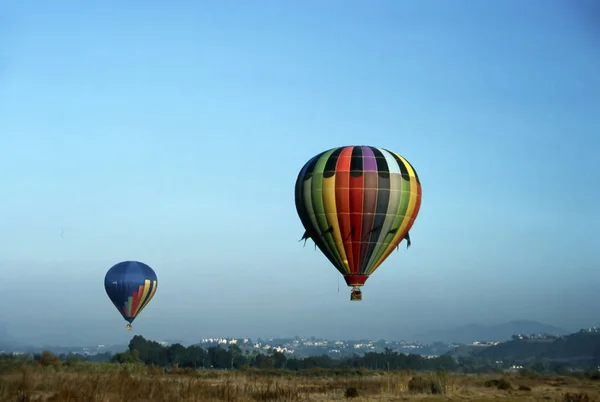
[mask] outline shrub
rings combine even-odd
[[[513,389],[513,388],[512,384],[508,380],[504,378],[499,378],[501,379],[495,379],[489,380],[484,383],[484,386],[487,387],[496,388],[502,390],[508,390]]]
[[[46,350],[44,351],[43,351],[39,359],[40,364],[44,367],[59,367],[63,364],[62,363],[59,357]]]
[[[566,393],[563,398],[563,402],[590,402],[592,401],[587,393]]]
[[[408,383],[408,387],[409,391],[416,393],[422,393],[441,394],[445,393],[445,384],[442,377],[438,376],[434,379],[421,376],[414,376]]]
[[[357,388],[355,387],[347,387],[345,391],[345,397],[348,398],[354,398],[359,396],[359,393]]]

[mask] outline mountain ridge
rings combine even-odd
[[[518,319],[502,323],[489,325],[471,323],[448,329],[440,329],[419,334],[410,338],[426,343],[440,342],[451,343],[472,343],[478,341],[494,341],[503,342],[511,339],[512,335],[519,334],[535,334],[566,335],[573,332],[565,329],[533,320]]]

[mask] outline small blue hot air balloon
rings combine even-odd
[[[105,276],[105,289],[108,296],[123,317],[128,323],[125,329],[132,330],[131,324],[140,313],[148,304],[155,294],[157,287],[157,277],[153,269],[144,263],[136,261],[125,261],[117,264],[110,268]]]

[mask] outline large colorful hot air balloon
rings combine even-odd
[[[106,292],[108,296],[123,317],[128,323],[125,329],[132,330],[131,324],[140,313],[148,304],[155,294],[157,287],[157,277],[152,268],[142,262],[134,261],[125,261],[117,264],[110,268],[106,274],[104,283]]]
[[[360,288],[403,239],[407,239],[407,248],[410,244],[409,232],[419,211],[421,202],[421,185],[416,171],[404,157],[385,149],[368,146],[345,146],[331,149],[314,156],[302,168],[296,181],[295,194],[296,209],[305,229],[302,241],[311,238],[323,253],[344,277],[348,286],[352,287],[350,300],[363,300]]]

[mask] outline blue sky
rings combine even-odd
[[[207,336],[262,336],[311,335],[346,338],[371,337],[401,338],[413,333],[470,322],[495,323],[518,318],[534,319],[570,328],[598,324],[597,290],[600,285],[599,172],[596,161],[600,152],[600,57],[597,34],[584,10],[567,2],[367,1],[155,1],[100,1],[3,1],[0,8],[0,258],[0,320],[13,335],[32,342],[126,342],[125,323],[103,291],[103,274],[116,262],[131,259],[144,261],[156,270],[160,284],[155,298],[134,323],[135,330],[149,337],[191,340]],[[294,208],[294,182],[301,167],[312,155],[331,147],[352,144],[382,146],[404,155],[418,171],[423,185],[423,204],[411,234],[414,246],[391,255],[365,286],[363,303],[351,303],[342,279],[320,252],[296,242],[304,232]]]

